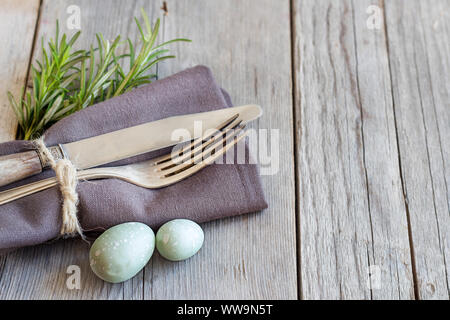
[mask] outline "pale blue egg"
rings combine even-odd
[[[105,231],[93,244],[90,250],[90,265],[94,273],[102,279],[108,282],[116,283],[125,281],[133,277],[147,264],[153,253],[155,246],[155,235],[151,228],[142,223],[134,222],[130,222],[117,225]]]
[[[166,223],[162,226],[161,226],[156,235],[156,247],[159,253],[165,258],[172,261],[178,261],[187,259],[194,255],[199,251],[203,244],[204,239],[204,235],[203,231],[199,225],[191,220],[183,219],[176,219]]]

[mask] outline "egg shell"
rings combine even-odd
[[[147,264],[153,253],[155,246],[155,235],[151,228],[142,223],[134,222],[128,222],[111,227],[98,237],[90,249],[90,264],[91,268],[96,275],[107,282],[116,283],[126,281],[134,276]]]
[[[159,253],[165,258],[172,261],[179,261],[187,259],[191,257],[197,253],[203,245],[204,237],[203,231],[199,225],[191,220],[183,219],[176,219],[168,222],[161,226],[156,235],[156,246]]]

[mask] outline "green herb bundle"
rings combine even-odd
[[[191,40],[178,38],[156,45],[156,40],[160,24],[159,18],[152,29],[146,13],[142,10],[145,27],[135,18],[142,43],[137,46],[132,43],[130,39],[122,43],[119,35],[111,42],[105,39],[99,32],[96,36],[96,47],[91,46],[89,50],[74,50],[73,46],[80,34],[80,30],[69,40],[65,33],[60,38],[58,21],[55,39],[50,39],[47,50],[42,40],[42,59],[31,68],[32,87],[25,92],[23,88],[18,102],[9,91],[8,97],[17,117],[19,125],[18,138],[27,140],[38,136],[53,123],[70,114],[94,104],[125,93],[138,86],[151,82],[157,75],[150,73],[151,68],[163,60],[176,57],[172,55],[165,55],[169,50],[163,48],[168,44],[178,41],[189,41]],[[126,54],[116,55],[116,49],[122,45],[127,45]]]

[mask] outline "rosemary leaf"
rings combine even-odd
[[[97,103],[122,94],[144,84],[150,83],[157,76],[150,72],[151,68],[163,60],[176,57],[172,55],[161,56],[170,51],[162,47],[175,42],[191,40],[182,38],[174,39],[155,45],[159,30],[160,22],[158,18],[153,28],[145,12],[141,10],[145,29],[135,16],[136,25],[140,35],[140,43],[134,43],[129,39],[121,44],[119,35],[111,42],[105,39],[101,33],[96,34],[96,48],[92,45],[86,50],[74,50],[73,48],[81,33],[77,32],[69,40],[66,34],[60,34],[59,22],[56,20],[56,27],[55,38],[48,41],[45,47],[43,38],[41,44],[42,59],[31,66],[31,79],[32,87],[28,90],[23,89],[17,100],[10,92],[7,93],[9,102],[16,115],[19,124],[18,137],[26,140],[35,138],[55,122],[77,111]],[[116,56],[117,47],[124,45],[128,46],[125,53]]]

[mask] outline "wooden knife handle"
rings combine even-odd
[[[37,152],[35,150],[26,152],[8,155],[4,156],[0,156],[0,187],[8,184],[42,172],[42,168],[41,161]]]

